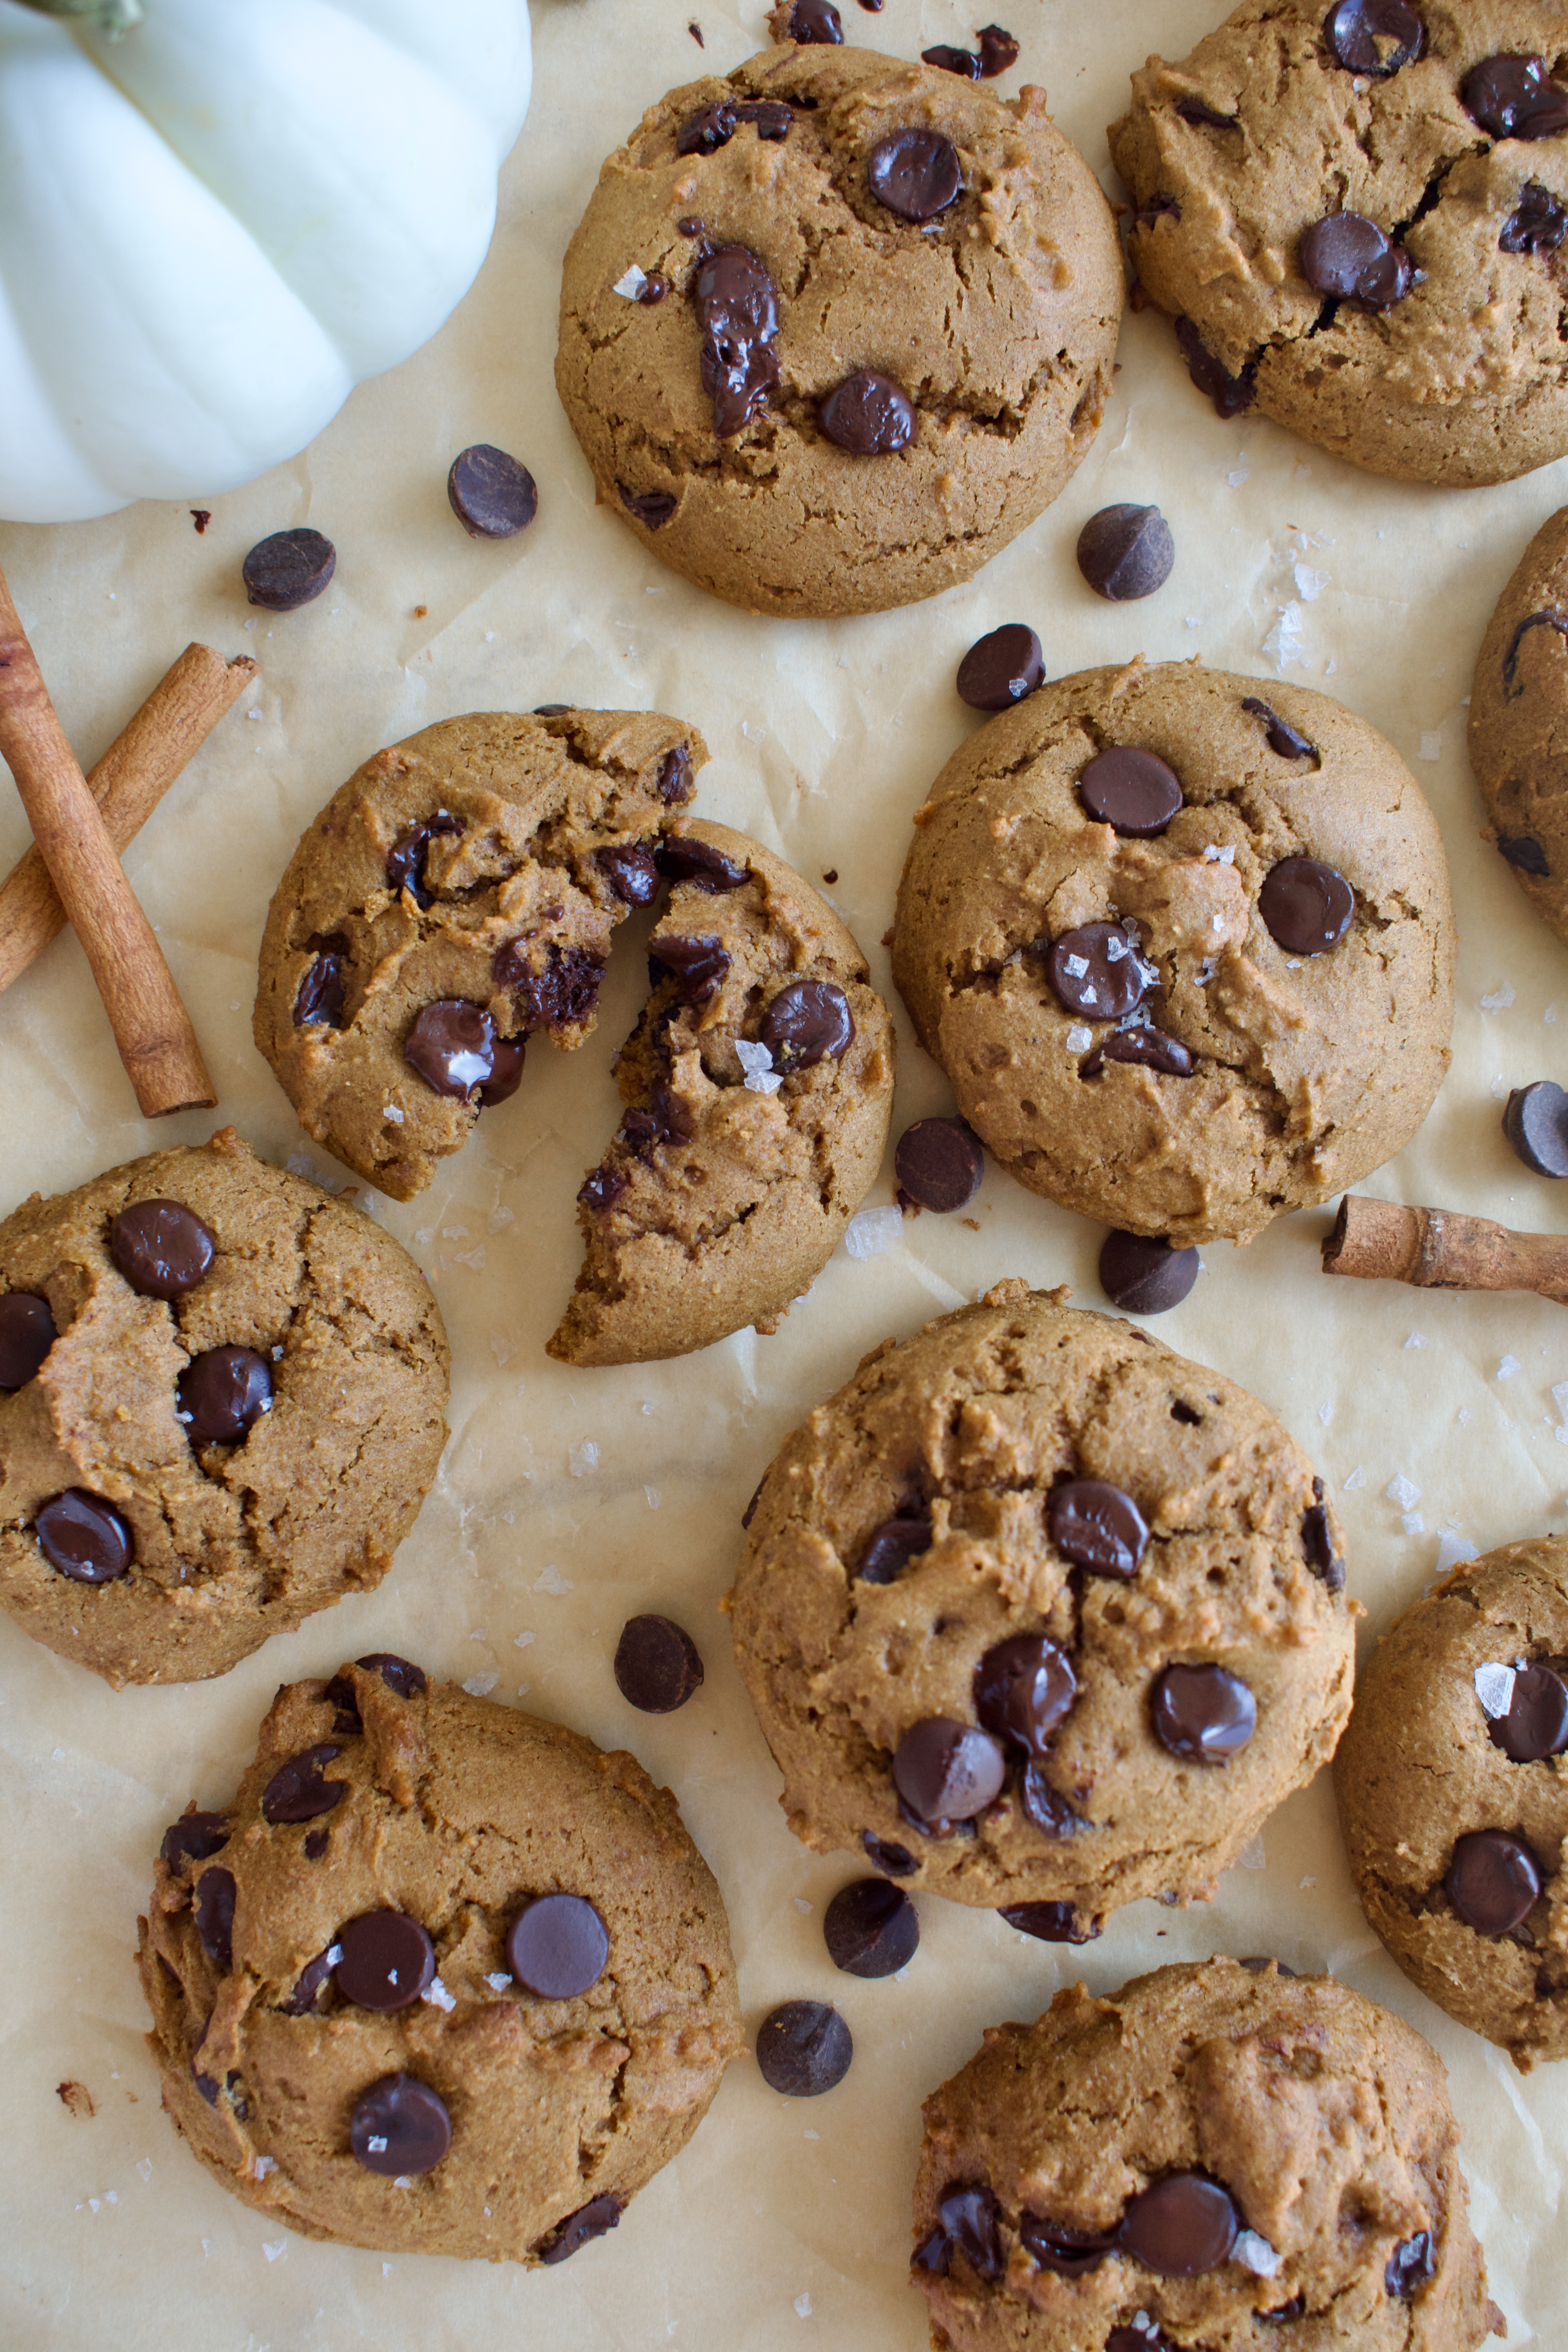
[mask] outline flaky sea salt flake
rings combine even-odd
[[[1499,1381],[1506,1381],[1517,1375],[1522,1369],[1519,1361],[1510,1355],[1505,1354],[1499,1362],[1496,1376]]]
[[[569,1452],[568,1464],[570,1474],[574,1477],[580,1478],[593,1475],[599,1468],[600,1454],[598,1444],[589,1438]]]
[[[492,1670],[480,1673],[464,1681],[462,1686],[468,1695],[478,1697],[485,1696],[494,1688],[500,1678],[497,1671]]]
[[[1268,1866],[1263,1839],[1260,1833],[1255,1835],[1243,1848],[1238,1858],[1241,1866],[1252,1870],[1261,1870]]]
[[[1074,1024],[1068,1029],[1064,1041],[1066,1050],[1075,1054],[1086,1051],[1092,1045],[1093,1034],[1090,1028],[1081,1024]]]
[[[1358,1465],[1355,1468],[1342,1482],[1342,1492],[1348,1492],[1363,1487],[1366,1482],[1366,1475],[1363,1465]]]
[[[615,283],[614,290],[616,294],[629,300],[637,300],[648,281],[647,275],[637,264],[632,263],[621,278]]]
[[[440,1977],[437,1973],[421,1996],[424,2001],[437,2008],[444,2013],[449,2014],[456,2009],[455,1998],[445,1986]]]
[[[806,2293],[795,2297],[794,2304],[794,2308],[797,2315],[803,2319],[812,2315],[812,2305],[810,2294]]]
[[[1458,1565],[1479,1558],[1477,1547],[1467,1539],[1457,1528],[1451,1526],[1439,1528],[1436,1571],[1438,1576],[1446,1574]]]
[[[1211,844],[1204,845],[1203,856],[1205,862],[1233,865],[1235,860],[1236,849],[1234,843],[1222,845]]]
[[[1506,1664],[1488,1663],[1476,1668],[1473,1679],[1478,1700],[1489,1720],[1496,1720],[1507,1716],[1510,1707],[1516,1676],[1514,1670]]]
[[[1485,995],[1479,1001],[1480,1009],[1489,1013],[1509,1008],[1515,1002],[1515,992],[1511,984],[1505,980],[1494,992]]]
[[[736,1051],[744,1073],[743,1085],[747,1090],[766,1096],[776,1092],[783,1085],[783,1076],[774,1070],[771,1051],[764,1043],[736,1039]]]
[[[1328,572],[1317,570],[1300,561],[1293,566],[1293,581],[1299,595],[1304,602],[1315,601],[1331,583],[1331,576]]]
[[[262,2250],[267,2260],[270,2263],[283,2257],[287,2250],[286,2239],[274,2242],[263,2242]]]
[[[544,1592],[559,1597],[574,1589],[573,1581],[563,1577],[558,1567],[552,1564],[545,1567],[532,1587],[532,1591]]]
[[[1231,2258],[1256,2275],[1264,2278],[1272,2277],[1282,2266],[1283,2257],[1257,2231],[1246,2228],[1238,2233],[1232,2244]]]
[[[1431,1344],[1425,1336],[1413,1330],[1405,1339],[1404,1346],[1405,1349],[1419,1349]]]
[[[1281,669],[1292,664],[1305,665],[1306,657],[1300,607],[1293,599],[1279,609],[1278,621],[1263,641],[1261,651]]]
[[[845,1245],[851,1256],[863,1261],[882,1254],[897,1241],[902,1223],[902,1212],[895,1204],[859,1211],[850,1221],[845,1233]]]
[[[1402,1511],[1410,1511],[1420,1498],[1420,1490],[1405,1474],[1397,1474],[1388,1483],[1384,1490],[1386,1497]]]
[[[500,1992],[508,1989],[512,1981],[510,1975],[502,1970],[488,1973],[484,1980],[493,1990]]]

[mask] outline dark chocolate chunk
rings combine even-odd
[[[205,1350],[192,1360],[178,1381],[179,1415],[193,1444],[237,1444],[271,1407],[274,1388],[268,1360],[254,1349],[233,1345]]]
[[[470,536],[502,540],[518,534],[533,521],[538,507],[537,488],[531,474],[517,459],[492,445],[478,444],[464,449],[453,462],[447,477],[447,495],[452,509]]]
[[[1050,1734],[1058,1727],[1077,1697],[1078,1685],[1068,1654],[1043,1634],[1024,1633],[1006,1638],[985,1651],[973,1672],[973,1691],[975,1712],[984,1728],[1035,1758],[1047,1753]]]
[[[1196,1062],[1191,1050],[1181,1041],[1149,1024],[1116,1031],[1090,1051],[1079,1066],[1079,1076],[1088,1080],[1100,1075],[1106,1061],[1149,1066],[1164,1075],[1184,1077],[1192,1076]]]
[[[841,1059],[855,1037],[855,1026],[848,1002],[841,990],[832,982],[809,980],[789,983],[771,999],[758,1025],[758,1037],[770,1049],[775,1069],[788,1076],[814,1066],[826,1058]]]
[[[668,522],[676,511],[678,499],[673,493],[658,490],[635,492],[617,481],[617,489],[623,507],[634,520],[651,531],[657,531]]]
[[[733,106],[737,122],[752,122],[760,140],[780,142],[788,136],[794,121],[793,107],[787,102],[776,100],[742,101]]]
[[[1116,2236],[1119,2249],[1163,2276],[1191,2277],[1215,2270],[1226,2262],[1243,2223],[1232,2198],[1220,2184],[1194,2170],[1168,2174],[1130,2202]]]
[[[622,1630],[614,1660],[614,1676],[623,1696],[638,1711],[659,1714],[673,1712],[686,1705],[704,1681],[703,1663],[695,1644],[681,1626],[663,1615],[648,1613],[629,1618]]]
[[[1372,221],[1352,212],[1340,212],[1324,217],[1308,228],[1298,242],[1298,259],[1303,275],[1314,291],[1327,298],[1358,299],[1373,311],[1384,311],[1408,293],[1414,281],[1414,268],[1407,253]]]
[[[911,2258],[911,2266],[934,2276],[947,2276],[954,2249],[945,2231],[939,2226],[918,2244]]]
[[[489,1080],[494,1066],[495,1029],[491,1015],[483,1005],[450,998],[428,1004],[417,1014],[404,1041],[403,1059],[437,1095],[471,1101],[478,1088]]]
[[[1333,1553],[1326,1507],[1319,1501],[1303,1512],[1301,1529],[1303,1551],[1311,1573],[1333,1593],[1342,1590],[1345,1579],[1343,1560]]]
[[[1148,839],[1163,833],[1184,804],[1183,788],[1173,771],[1154,753],[1131,747],[1114,746],[1100,753],[1089,762],[1079,778],[1079,793],[1086,809],[1096,821],[1110,824],[1119,835]]]
[[[978,1815],[996,1798],[1005,1777],[1005,1760],[1001,1744],[985,1730],[942,1717],[931,1717],[916,1723],[900,1738],[893,1760],[893,1780],[910,1814],[922,1825],[938,1828]]]
[[[1096,1479],[1072,1479],[1052,1487],[1046,1514],[1051,1539],[1057,1549],[1073,1564],[1097,1573],[1128,1580],[1137,1573],[1150,1533],[1134,1499],[1110,1483]]]
[[[363,1670],[375,1672],[393,1693],[405,1698],[425,1691],[427,1685],[427,1678],[424,1668],[394,1654],[370,1654],[356,1660],[355,1664]]]
[[[1104,2352],[1178,2352],[1172,2340],[1160,2329],[1129,2326],[1117,2326],[1105,2339]]]
[[[277,2004],[285,2014],[304,2015],[314,2012],[321,1991],[331,1975],[333,1967],[328,1948],[306,1963],[296,1979],[289,1997]],[[307,1838],[307,1852],[310,1843]]]
[[[436,1955],[429,1935],[418,1921],[399,1910],[383,1909],[362,1915],[343,1925],[336,1938],[342,1956],[335,1965],[337,1989],[346,2000],[363,2008],[386,2012],[401,2010],[418,2000],[436,1975]]]
[[[58,1334],[47,1299],[34,1294],[16,1291],[0,1297],[0,1390],[12,1392],[28,1384],[40,1368]]]
[[[1134,1010],[1159,977],[1155,968],[1144,959],[1134,938],[1118,924],[1100,920],[1073,929],[1050,944],[1046,959],[1048,979],[1065,1010],[1098,1021],[1117,1021]]]
[[[1568,1687],[1558,1674],[1543,1664],[1531,1664],[1516,1672],[1508,1711],[1489,1724],[1490,1739],[1513,1761],[1537,1761],[1568,1749]]]
[[[933,1535],[929,1520],[911,1510],[890,1517],[875,1528],[867,1541],[856,1573],[861,1581],[884,1586],[896,1580],[910,1559],[930,1549]]]
[[[526,1034],[544,1027],[556,1030],[583,1024],[595,1012],[605,967],[603,961],[587,950],[551,941],[542,971],[531,971],[525,942],[515,940],[505,943],[492,957],[492,974],[498,985],[513,992],[517,1001],[517,1016]]]
[[[684,803],[692,797],[695,788],[689,750],[685,744],[679,744],[666,754],[661,762],[658,782],[658,789],[661,801],[668,806]]]
[[[232,1967],[232,1937],[237,1889],[234,1874],[220,1865],[205,1870],[195,1883],[194,1916],[198,1936],[205,1952],[219,1970],[226,1973]]]
[[[677,133],[676,152],[678,155],[711,154],[729,142],[736,130],[736,115],[732,105],[721,102],[699,110],[687,118]]]
[[[622,1133],[634,1150],[641,1155],[668,1141],[690,1141],[695,1130],[690,1113],[662,1081],[655,1081],[651,1092],[651,1106],[647,1109],[632,1106],[622,1114]]]
[[[74,1487],[48,1499],[37,1509],[33,1525],[39,1548],[51,1568],[75,1581],[96,1586],[111,1582],[126,1573],[133,1558],[132,1538],[128,1524],[106,1500]]]
[[[844,2020],[830,2004],[801,1999],[785,2002],[773,2009],[757,2029],[754,2057],[763,2079],[773,2090],[791,2097],[816,2096],[834,2089],[847,2073],[853,2055],[852,2036]]]
[[[552,702],[533,707],[532,715],[551,717],[565,715],[571,710],[572,706],[564,703]]]
[[[1531,181],[1522,185],[1519,205],[1506,221],[1499,239],[1500,250],[1510,253],[1536,254],[1557,251],[1568,232],[1568,212],[1540,182]]]
[[[1144,1316],[1165,1313],[1183,1302],[1192,1290],[1200,1267],[1196,1247],[1173,1248],[1168,1241],[1113,1232],[1107,1235],[1099,1258],[1099,1279],[1107,1297],[1122,1312]]]
[[[1538,841],[1530,836],[1504,837],[1499,839],[1498,847],[1504,859],[1511,865],[1540,878],[1549,878],[1552,872],[1545,851]]]
[[[998,2229],[999,2210],[994,2194],[987,2184],[951,2183],[944,2189],[938,2207],[941,2223],[954,2252],[963,2257],[979,2277],[993,2284],[1001,2279],[1005,2264]]]
[[[1421,18],[1405,0],[1338,0],[1326,19],[1323,31],[1331,51],[1341,67],[1354,73],[1385,79],[1421,56],[1426,33]]]
[[[1040,1941],[1079,1944],[1098,1938],[1101,1931],[1096,1927],[1084,1925],[1070,1903],[1060,1901],[1033,1901],[1001,1906],[998,1913],[1012,1927]]]
[[[1190,125],[1216,128],[1227,131],[1236,131],[1241,128],[1238,117],[1227,114],[1197,97],[1186,96],[1176,102],[1175,111],[1179,118]]]
[[[646,842],[603,848],[596,855],[596,862],[606,876],[612,892],[623,904],[640,907],[653,903],[661,884],[655,846]]]
[[[1273,1968],[1282,1978],[1292,1979],[1299,1974],[1271,1955],[1244,1957],[1237,1964],[1251,1974],[1264,1974]]]
[[[1397,2299],[1410,2299],[1436,2275],[1437,2264],[1436,2245],[1431,2232],[1421,2231],[1396,2245],[1385,2266],[1384,2282],[1387,2292]]]
[[[212,1266],[216,1237],[195,1213],[179,1202],[158,1199],[130,1205],[111,1219],[109,1231],[109,1253],[121,1274],[138,1294],[171,1300],[185,1296],[203,1280]]]
[[[324,1827],[308,1832],[303,1842],[303,1852],[306,1859],[312,1862],[320,1860],[327,1852],[330,1842],[330,1831]]]
[[[908,1895],[881,1878],[866,1878],[843,1886],[829,1901],[824,1918],[824,1937],[828,1954],[836,1968],[862,1979],[879,1979],[894,1974],[912,1958],[921,1939],[918,1915]]]
[[[1209,398],[1221,419],[1228,419],[1249,408],[1256,397],[1257,362],[1247,362],[1240,376],[1232,376],[1205,345],[1196,324],[1185,316],[1175,320],[1175,332],[1194,386]]]
[[[1289,954],[1307,959],[1326,952],[1342,938],[1352,919],[1355,903],[1352,887],[1336,868],[1313,858],[1292,856],[1272,866],[1259,891],[1258,912],[1274,940]]]
[[[579,1203],[593,1213],[607,1212],[626,1191],[626,1181],[625,1175],[614,1168],[601,1167],[591,1171],[577,1192],[576,1198]]]
[[[318,954],[301,977],[296,994],[293,1015],[295,1026],[320,1025],[341,1029],[345,1004],[346,975],[343,957],[337,952],[326,951]]]
[[[498,1038],[494,1042],[491,1075],[478,1089],[478,1102],[482,1108],[495,1107],[514,1096],[520,1087],[525,1060],[526,1045],[523,1037]]]
[[[512,1922],[506,1937],[507,1964],[521,1985],[542,1999],[562,2000],[575,1998],[589,1990],[605,1971],[610,1951],[607,1934],[597,1909],[584,1898],[567,1893],[552,1893],[529,1902]]]
[[[621,2199],[613,2191],[601,2192],[563,2220],[536,2249],[542,2264],[552,2265],[567,2260],[584,2246],[616,2227],[624,2208]]]
[[[1467,74],[1459,95],[1468,112],[1496,139],[1533,141],[1558,134],[1568,128],[1568,91],[1549,79],[1546,62],[1541,55],[1502,54],[1484,58]]]
[[[1019,1779],[1019,1802],[1026,1816],[1041,1833],[1058,1843],[1077,1835],[1089,1825],[1066,1799],[1047,1780],[1042,1768],[1033,1760],[1026,1764]]]
[[[981,79],[996,78],[1009,70],[1017,60],[1020,45],[1015,37],[999,26],[992,25],[980,29],[977,37],[979,45]]]
[[[323,1768],[342,1753],[338,1744],[321,1743],[291,1758],[274,1773],[263,1791],[260,1807],[264,1820],[272,1824],[298,1823],[330,1811],[349,1793],[347,1782],[325,1780]]]
[[[1443,1885],[1457,1915],[1479,1933],[1492,1937],[1505,1935],[1523,1921],[1541,1895],[1544,1874],[1535,1853],[1522,1839],[1495,1829],[1465,1834],[1458,1840]]]
[[[220,1850],[229,1841],[230,1830],[227,1818],[221,1813],[192,1810],[167,1829],[160,1844],[160,1856],[172,1870],[178,1870],[187,1862],[204,1861]]]
[[[952,1213],[967,1206],[980,1188],[984,1171],[984,1148],[967,1122],[959,1118],[935,1117],[913,1122],[900,1138],[895,1155],[895,1173],[902,1194],[920,1208],[942,1214]]]
[[[990,711],[1005,709],[1033,693],[1044,681],[1046,674],[1041,646],[1037,634],[1024,624],[1003,625],[975,642],[962,659],[956,677],[956,691],[971,708]]]
[[[1152,1728],[1168,1751],[1182,1760],[1209,1766],[1224,1766],[1247,1745],[1257,1727],[1257,1704],[1249,1688],[1240,1678],[1216,1664],[1175,1665],[1167,1668],[1154,1685],[1152,1699]]]
[[[1255,696],[1243,698],[1241,707],[1263,720],[1269,747],[1279,756],[1293,760],[1307,757],[1321,760],[1317,747],[1279,716],[1268,704]]]
[[[839,45],[843,40],[842,24],[838,10],[830,0],[795,0],[788,20],[787,37],[797,44]]]
[[[832,442],[855,457],[894,454],[909,444],[916,430],[916,412],[907,394],[894,380],[871,369],[860,369],[847,377],[825,398],[818,412],[823,431]]]
[[[447,2154],[451,2139],[450,2116],[444,2101],[432,2087],[407,2073],[394,2073],[373,2083],[353,2107],[350,2127],[351,2147],[356,2158],[367,2170],[388,2177],[416,2176],[433,2169]]]
[[[868,1858],[876,1867],[890,1876],[899,1877],[914,1874],[920,1867],[919,1859],[905,1847],[896,1842],[882,1839],[869,1831],[862,1832],[862,1843]]]
[[[1084,580],[1098,594],[1110,601],[1133,601],[1155,593],[1165,583],[1173,566],[1174,548],[1171,530],[1157,507],[1121,502],[1099,510],[1082,528],[1076,547],[1077,562]]]
[[[721,440],[734,436],[767,405],[769,395],[779,381],[777,293],[768,271],[757,256],[742,245],[728,245],[708,254],[700,262],[692,283],[692,296],[702,334],[700,365],[703,386],[712,401],[714,431]],[[817,5],[817,0],[797,0],[797,6]]]
[[[385,866],[388,887],[395,892],[407,891],[422,911],[433,904],[433,896],[425,880],[429,843],[437,836],[456,836],[463,832],[462,821],[443,808],[428,819],[403,828],[386,856]]]
[[[650,975],[656,982],[663,970],[674,977],[678,995],[688,1004],[700,1007],[712,997],[730,969],[731,957],[714,935],[700,935],[688,938],[658,936],[649,957]]]
[[[936,218],[955,201],[963,186],[962,167],[956,148],[942,133],[929,128],[912,126],[897,131],[877,143],[868,161],[868,184],[872,196],[900,218],[921,224]]]
[[[1568,1177],[1568,1093],[1552,1080],[1541,1080],[1510,1092],[1502,1122],[1505,1134],[1518,1157],[1534,1171],[1550,1178]]]
[[[972,80],[977,80],[981,75],[981,59],[974,52],[949,45],[936,45],[921,52],[921,61],[935,68],[947,71]]]
[[[1026,2211],[1020,2218],[1019,2235],[1024,2247],[1039,2265],[1063,2277],[1077,2279],[1098,2268],[1116,2242],[1116,2232],[1100,2233],[1068,2228]]]
[[[721,895],[742,887],[749,878],[749,868],[696,836],[670,835],[660,844],[656,855],[658,870],[672,882],[689,882],[708,892]]]
[[[281,613],[297,609],[322,593],[335,572],[336,551],[331,541],[313,528],[295,528],[273,534],[254,545],[243,561],[242,574],[250,604]]]

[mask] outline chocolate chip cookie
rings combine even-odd
[[[190,1810],[165,1832],[139,1953],[166,2110],[205,2168],[247,2204],[304,2236],[385,2250],[555,2264],[616,2225],[628,2200],[686,2143],[742,2044],[724,1904],[668,1791],[656,1787],[632,1756],[427,1679],[416,1664],[381,1654],[280,1690],[261,1728],[257,1759],[221,1811]]]
[[[1308,1460],[1277,1422],[1243,1390],[1121,1321],[1080,1312],[1013,1280],[898,1345],[889,1340],[784,1444],[757,1491],[732,1605],[741,1670],[785,1784],[781,1800],[793,1832],[815,1850],[852,1852],[897,1881],[1002,1911],[1040,1935],[1081,1941],[1116,1907],[1139,1896],[1205,1900],[1268,1814],[1331,1756],[1350,1711],[1353,1648],[1339,1528]]]
[[[549,1352],[565,1362],[602,1365],[663,1358],[697,1349],[752,1323],[767,1332],[821,1271],[876,1177],[886,1141],[893,1091],[895,1041],[889,1016],[853,936],[826,902],[783,861],[741,833],[699,821],[667,839],[657,856],[672,885],[668,905],[649,943],[652,993],[616,1066],[626,1109],[617,1135],[578,1193],[585,1262]]]
[[[1372,727],[1326,698],[1296,686],[1141,661],[1066,677],[992,719],[953,755],[921,810],[899,892],[892,969],[922,1044],[949,1075],[962,1112],[1002,1163],[1029,1189],[1126,1233],[1195,1244],[1216,1235],[1248,1241],[1275,1217],[1352,1186],[1400,1150],[1423,1119],[1449,1064],[1455,937],[1446,861],[1436,823],[1408,770]]]
[[[373,756],[308,826],[273,898],[263,940],[253,1034],[310,1135],[382,1191],[405,1201],[427,1185],[440,1159],[466,1142],[480,1113],[517,1092],[528,1037],[544,1031],[553,1045],[574,1048],[592,1032],[612,931],[634,906],[648,904],[659,886],[654,848],[693,792],[693,772],[708,757],[697,732],[661,714],[555,709],[529,716],[485,712],[446,720]]]
[[[1560,0],[1246,0],[1179,65],[1154,57],[1133,79],[1131,110],[1109,130],[1112,156],[1136,206],[1128,246],[1142,284],[1175,322],[1193,380],[1227,416],[1251,404],[1347,462],[1394,478],[1460,487],[1512,478],[1568,452],[1568,400],[1559,323],[1568,288],[1568,76]]]
[[[992,2028],[976,2057],[925,2102],[911,2277],[929,2303],[934,2344],[985,2352],[1167,2352],[1199,2345],[1264,2352],[1294,2343],[1377,2352],[1469,2352],[1505,2323],[1487,2296],[1442,2063],[1403,2020],[1326,1976],[1298,1979],[1270,1960],[1165,1966],[1096,2000],[1079,1984],[1062,1990],[1037,2022]]]
[[[1111,215],[1087,163],[1049,121],[1044,90],[1028,87],[1012,102],[954,74],[843,46],[783,46],[668,94],[607,163],[564,262],[556,385],[605,502],[675,571],[734,604],[790,618],[888,610],[965,581],[1055,499],[1091,444],[1109,390],[1124,287]]]
[[[1568,507],[1550,517],[1531,540],[1497,604],[1478,659],[1470,702],[1468,747],[1498,848],[1528,898],[1562,940],[1568,940]]]
[[[1568,1538],[1547,1537],[1506,1546],[1454,1571],[1400,1618],[1373,1653],[1335,1768],[1335,1789],[1352,1872],[1368,1918],[1411,1980],[1453,2017],[1508,2050],[1521,2072],[1538,2060],[1568,2057]]]
[[[225,1672],[272,1634],[383,1579],[434,1476],[445,1437],[449,1360],[441,1317],[425,1276],[398,1244],[352,1206],[255,1158],[231,1128],[201,1148],[175,1148],[110,1171],[67,1195],[29,1199],[0,1226],[0,1603],[37,1639],[118,1685],[199,1679]]]

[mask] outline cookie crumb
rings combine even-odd
[[[67,2079],[57,2084],[57,2095],[70,2115],[79,2119],[93,2117],[96,2113],[95,2105],[86,2085],[76,2079]]]

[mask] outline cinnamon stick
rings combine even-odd
[[[1568,1237],[1511,1231],[1492,1221],[1443,1211],[1345,1195],[1333,1229],[1321,1246],[1324,1271],[1360,1278],[1397,1280],[1418,1286],[1479,1291],[1521,1290],[1568,1305]]]
[[[0,754],[10,766],[39,851],[85,952],[144,1117],[160,1117],[186,1108],[211,1107],[216,1099],[191,1024],[151,926],[121,867],[99,809],[49,700],[38,665],[0,573]]]
[[[208,646],[194,643],[185,649],[87,777],[116,854],[122,854],[207,736],[258,675],[256,661],[243,655],[229,662]],[[36,844],[0,884],[0,992],[9,986],[66,926],[68,919]]]

